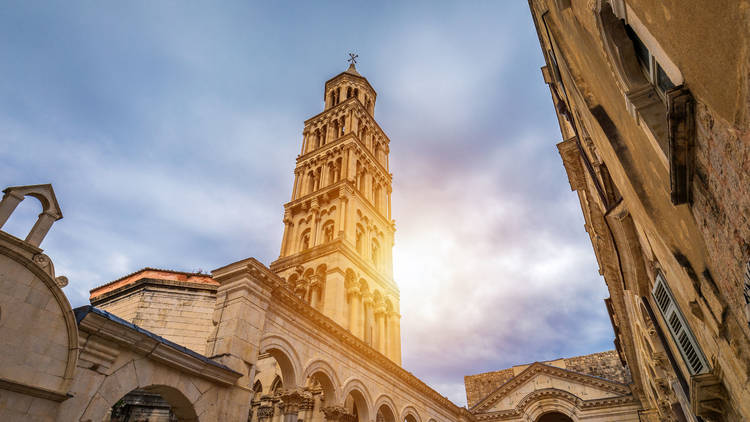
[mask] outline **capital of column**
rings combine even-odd
[[[380,303],[375,306],[374,312],[376,316],[382,316],[386,314],[386,310],[384,304]]]
[[[281,393],[280,398],[282,401],[281,407],[282,407],[284,415],[297,415],[299,411],[300,407],[304,402],[306,397],[300,391],[295,389],[296,390],[288,390]]]
[[[347,409],[341,406],[329,406],[321,409],[325,416],[326,421],[331,422],[348,422],[353,420],[354,416],[347,411]]]
[[[367,292],[363,294],[363,303],[366,305],[372,305],[373,301],[373,297],[371,293],[369,292]]]
[[[316,213],[319,211],[320,207],[319,202],[317,197],[311,200],[310,207],[312,211]]]
[[[357,296],[361,294],[360,288],[356,286],[352,286],[347,289],[347,295]]]

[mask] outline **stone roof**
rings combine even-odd
[[[135,284],[139,281],[145,279],[169,281],[184,283],[202,284],[209,286],[217,286],[220,284],[209,275],[201,273],[192,273],[146,267],[135,272],[90,290],[90,300],[130,285]]]
[[[616,351],[613,350],[586,355],[541,362],[541,363],[574,372],[624,384],[631,383],[631,377],[628,369],[623,366]],[[529,367],[531,363],[526,365],[519,365],[501,370],[465,376],[464,378],[468,407],[471,408],[476,404]]]

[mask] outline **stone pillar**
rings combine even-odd
[[[293,390],[289,391],[284,391],[280,396],[282,403],[280,404],[283,414],[282,422],[297,422],[300,408],[303,404],[305,396],[297,390]]]
[[[348,180],[355,181],[354,179],[357,177],[356,172],[356,160],[354,152],[354,148],[349,148],[347,152],[348,152],[348,167],[346,172]]]
[[[294,176],[295,174],[293,186],[292,195],[290,200],[292,201],[296,199],[297,197],[298,185],[300,181],[300,171],[295,169]]]
[[[311,203],[311,207],[313,214],[313,225],[311,231],[311,240],[310,247],[313,247],[317,245],[317,239],[318,229],[319,223],[321,218],[319,214],[319,206],[318,199],[314,198]]]
[[[328,406],[321,409],[325,416],[325,420],[328,422],[352,422],[354,415],[350,414],[344,407],[340,406]]]
[[[346,195],[344,186],[339,194],[339,209],[337,214],[338,220],[338,226],[337,224],[339,235],[337,236],[344,239],[346,238],[347,208],[348,197]]]
[[[290,215],[289,211],[285,211],[285,213],[283,221],[284,225],[284,229],[280,254],[280,256],[286,256],[288,249],[289,238],[293,229],[293,224]]]
[[[274,414],[274,404],[270,401],[268,396],[262,396],[260,406],[258,407],[257,414],[258,422],[269,422]]]
[[[393,310],[388,316],[388,320],[390,325],[389,330],[390,337],[389,346],[389,358],[395,362],[400,365],[401,364],[400,335],[400,319],[401,317],[399,313]]]
[[[313,275],[311,279],[310,287],[311,295],[311,299],[310,304],[313,308],[318,309],[319,304],[320,300],[320,291],[321,283],[318,275]]]
[[[18,194],[14,192],[6,192],[3,197],[1,202],[0,200],[0,227],[2,227],[7,221],[20,202],[24,200],[24,196]]]
[[[360,312],[360,300],[361,294],[360,290],[358,286],[352,286],[347,289],[347,294],[350,300],[349,305],[349,331],[356,336],[361,337],[359,334],[358,323]]]
[[[216,270],[212,273],[213,279],[220,283],[216,295],[216,303],[212,319],[214,328],[207,341],[206,355],[216,361],[243,375],[237,381],[236,386],[218,398],[217,408],[222,409],[224,420],[236,420],[236,416],[229,417],[225,415],[248,415],[253,391],[246,387],[252,384],[255,364],[259,353],[260,343],[265,325],[266,313],[271,297],[271,291],[273,287],[273,274],[263,267],[244,260]]]
[[[27,236],[25,241],[30,244],[38,247],[44,238],[54,222],[58,219],[56,216],[50,213],[45,211],[40,214],[38,219]]]
[[[386,354],[385,321],[385,307],[382,303],[376,304],[375,313],[376,326],[377,328],[376,349],[381,353],[385,355]]]
[[[367,292],[368,293],[363,294],[363,334],[362,338],[367,344],[371,345],[373,344],[372,333],[372,327],[373,323],[372,318],[372,307],[373,301],[371,293]]]

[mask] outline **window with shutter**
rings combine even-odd
[[[677,306],[671,291],[670,291],[662,274],[660,272],[657,276],[652,293],[654,299],[672,337],[676,346],[679,350],[688,368],[691,375],[701,374],[710,371],[706,359],[699,346],[683,315]]]

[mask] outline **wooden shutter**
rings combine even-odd
[[[674,298],[661,273],[657,274],[652,294],[670,333],[686,364],[691,375],[694,375],[708,372],[709,368],[706,359],[699,346],[683,315],[675,302]]]

